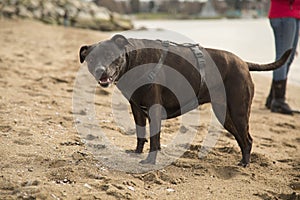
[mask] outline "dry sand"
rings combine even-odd
[[[300,116],[287,116],[271,113],[264,108],[264,101],[268,91],[270,80],[257,75],[253,77],[256,87],[250,122],[250,132],[254,140],[251,165],[247,168],[236,166],[241,154],[236,142],[232,137],[224,131],[214,149],[203,159],[197,159],[197,152],[206,133],[207,119],[204,118],[200,125],[199,132],[189,151],[175,162],[163,169],[142,174],[131,174],[110,169],[96,159],[86,150],[74,125],[72,111],[72,96],[74,81],[79,68],[78,51],[82,44],[91,43],[107,38],[109,34],[93,31],[43,25],[37,22],[17,20],[12,21],[0,20],[0,173],[0,199],[162,199],[299,199],[300,183]],[[99,125],[116,136],[116,144],[127,145],[127,149],[132,149],[136,141],[120,133],[111,118],[111,97],[113,88],[103,90],[98,87],[96,93]],[[300,108],[300,88],[289,84],[288,89],[288,100],[293,107]],[[172,135],[177,127],[175,118],[163,126],[162,140]],[[210,106],[203,106],[200,112],[210,111]]]

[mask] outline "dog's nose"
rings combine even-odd
[[[104,74],[106,70],[105,67],[102,66],[97,68],[96,67],[95,74],[96,79],[100,79],[100,77]]]

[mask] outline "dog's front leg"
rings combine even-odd
[[[149,113],[150,133],[150,150],[148,155],[146,159],[141,161],[142,164],[155,164],[158,151],[159,149],[160,151],[160,141],[161,121],[161,115],[162,109],[160,105],[156,104],[150,108]]]
[[[130,102],[132,111],[133,114],[136,127],[137,143],[136,150],[135,148],[135,153],[142,153],[143,151],[144,145],[146,141],[147,143],[146,134],[146,117],[145,113],[142,112],[141,109],[137,108],[135,104],[132,102]]]

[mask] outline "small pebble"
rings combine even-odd
[[[135,191],[134,187],[130,186],[127,186],[128,189],[132,191]]]
[[[167,188],[167,190],[166,188],[167,192],[175,192],[175,190],[171,188]]]
[[[89,189],[93,189],[92,188],[89,184],[85,183],[84,186],[85,187]]]

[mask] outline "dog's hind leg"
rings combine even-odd
[[[226,96],[227,94],[227,110],[223,127],[235,137],[242,152],[242,158],[239,164],[240,165],[245,167],[249,164],[250,160],[250,155],[252,147],[252,139],[249,133],[249,124],[250,106],[252,101],[253,93],[253,89],[249,87],[244,88],[244,90],[249,91],[243,97],[239,98],[229,99],[228,97],[236,96],[237,97],[236,93],[237,89],[235,87],[234,91],[227,91]],[[214,112],[219,120],[220,122],[220,114],[218,106],[213,105]],[[237,91],[243,91],[242,89]]]
[[[141,109],[137,108],[135,104],[131,102],[131,107],[134,118],[135,123],[136,127],[137,143],[137,144],[136,148],[135,153],[142,153],[143,151],[144,145],[146,141],[147,143],[146,134],[146,117],[145,113],[143,113]]]
[[[250,160],[250,155],[252,147],[252,139],[249,133],[248,120],[240,118],[236,119],[236,117],[231,115],[233,115],[229,110],[225,120],[224,128],[232,134],[235,138],[242,152],[242,158],[238,165],[240,165],[245,167],[249,164]]]

